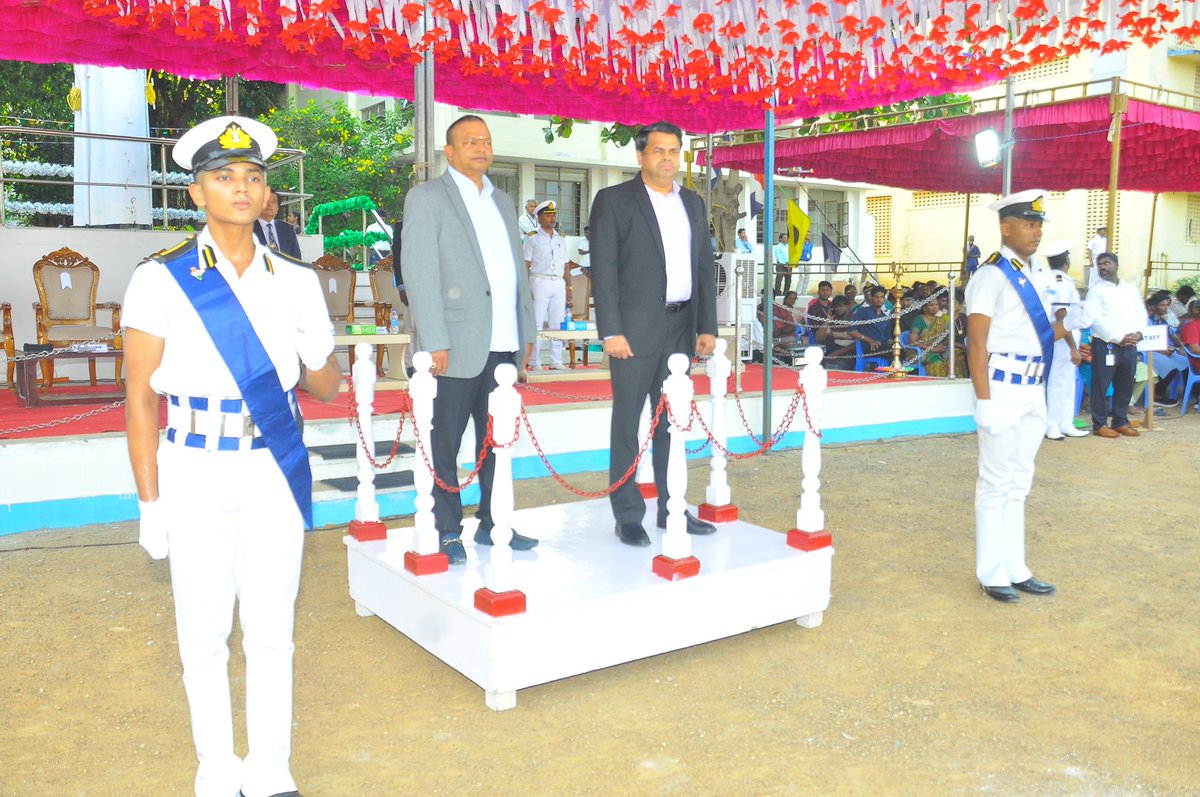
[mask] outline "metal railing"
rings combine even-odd
[[[157,181],[146,183],[123,182],[119,183],[79,180],[73,176],[57,178],[41,177],[13,177],[7,175],[0,159],[0,226],[6,224],[6,187],[12,185],[53,185],[73,188],[77,185],[105,188],[150,189],[159,194],[162,208],[163,229],[168,227],[168,210],[172,193],[187,190],[187,184],[170,184],[168,168],[172,163],[169,152],[178,139],[159,137],[141,137],[22,126],[0,126],[0,137],[6,149],[11,140],[18,139],[25,143],[32,139],[59,139],[73,142],[77,139],[142,144],[157,150],[158,174]],[[295,163],[298,174],[298,190],[291,192],[277,191],[281,208],[298,203],[301,219],[306,215],[305,204],[313,196],[304,190],[304,149],[279,148],[267,165],[268,172]]]

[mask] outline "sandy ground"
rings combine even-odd
[[[377,618],[357,618],[347,592],[342,529],[319,531],[308,538],[298,613],[293,771],[306,797],[420,795],[824,795],[837,794],[1200,795],[1200,636],[1197,632],[1198,527],[1188,498],[1195,493],[1200,416],[1190,414],[1138,439],[1084,439],[1044,444],[1029,510],[1029,562],[1038,576],[1057,583],[1059,594],[1006,606],[984,598],[973,577],[974,436],[926,438],[827,448],[823,495],[835,547],[832,602],[823,626],[807,631],[790,623],[521,691],[517,709],[498,714],[485,709],[482,691]],[[183,795],[190,793],[194,762],[178,662],[167,566],[151,562],[136,545],[134,524],[0,537],[0,690],[0,796]],[[800,452],[782,452],[731,466],[734,497],[750,521],[783,531],[793,525]],[[571,500],[566,491],[545,480],[519,483],[520,507]],[[245,683],[236,631],[231,667],[237,705]],[[692,501],[702,496],[703,465],[692,468]],[[602,477],[590,473],[573,480],[594,489]]]

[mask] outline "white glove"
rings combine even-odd
[[[147,552],[152,559],[160,560],[168,556],[168,524],[164,504],[158,500],[150,502],[139,501],[140,520],[139,527],[139,543]]]
[[[1075,303],[1069,307],[1063,321],[1063,327],[1069,331],[1081,329],[1090,326],[1093,321],[1092,313],[1088,309],[1084,303]]]
[[[297,353],[301,361],[308,370],[313,371],[320,370],[326,363],[334,348],[332,335],[326,334],[324,330],[314,333],[298,329],[294,333],[293,338]]]
[[[1017,418],[1015,414],[993,400],[976,400],[974,417],[977,428],[993,435],[998,434],[1008,428],[1015,426]]]

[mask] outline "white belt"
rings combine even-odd
[[[530,273],[531,278],[547,280],[557,280],[562,281],[563,277],[560,275],[552,274]]]
[[[250,449],[253,439],[261,436],[261,432],[254,423],[244,401],[213,398],[207,400],[172,396],[167,403],[167,427],[178,431],[169,437],[169,442],[183,444],[187,436],[203,436],[205,450],[219,450],[221,438],[245,440],[238,449]],[[206,407],[196,405],[207,403]]]
[[[1008,373],[1036,379],[1043,377],[1044,367],[1041,355],[1016,355],[1000,353],[992,353],[989,357],[988,365],[989,369],[998,370]]]

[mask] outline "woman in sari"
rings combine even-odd
[[[926,370],[927,375],[943,377],[948,375],[948,365],[945,354],[948,341],[947,330],[951,320],[948,313],[939,315],[939,302],[931,298],[921,307],[921,314],[913,319],[910,329],[910,344],[918,347],[922,350],[921,358]]]

